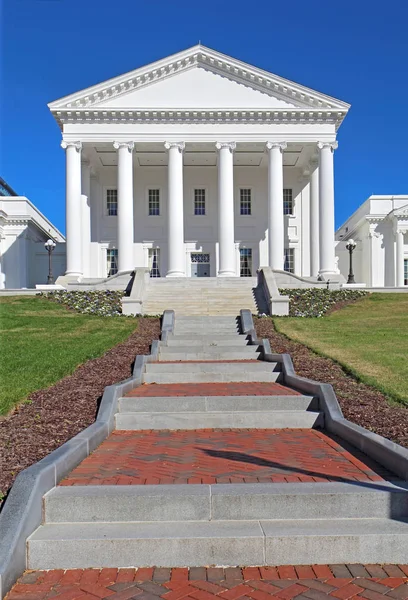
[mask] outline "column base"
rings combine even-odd
[[[236,274],[236,271],[219,271],[217,276],[220,277],[238,277],[240,276]]]
[[[179,277],[186,277],[186,276],[185,272],[179,271],[170,271],[166,274],[166,278],[169,278],[174,277],[172,278]]]

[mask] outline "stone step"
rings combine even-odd
[[[172,373],[176,374],[199,373],[222,373],[240,373],[243,371],[247,374],[251,372],[258,374],[268,373],[272,371],[280,371],[280,364],[273,362],[268,362],[252,360],[244,360],[246,361],[226,362],[221,361],[217,362],[206,361],[204,362],[172,362],[168,363],[164,362],[154,362],[145,364],[145,372],[148,374],[157,374]]]
[[[324,426],[324,414],[320,412],[304,411],[280,411],[256,412],[209,412],[161,412],[129,413],[121,412],[115,415],[115,430],[144,430],[149,429],[162,430],[228,429],[255,429],[267,428],[274,429],[282,429],[286,428],[297,429],[307,429]]]
[[[241,412],[245,413],[259,411],[263,412],[272,411],[295,411],[318,410],[318,399],[311,396],[297,395],[280,395],[275,396],[197,396],[157,397],[124,397],[119,399],[119,412],[129,413],[160,412],[164,413],[168,412],[187,413],[196,412],[200,413],[208,411],[212,413],[223,412]]]
[[[226,354],[233,353],[238,353],[243,358],[252,358],[259,354],[258,346],[252,345],[234,345],[232,342],[230,346],[222,346],[222,347],[211,345],[207,345],[200,347],[192,347],[186,343],[186,346],[166,346],[162,344],[159,345],[159,354],[166,354],[170,356],[175,354],[184,353],[197,353],[204,352],[208,354],[217,354],[221,352]]]
[[[145,373],[143,376],[143,383],[149,384],[152,383],[162,384],[179,383],[207,383],[246,382],[277,382],[281,381],[281,373],[274,371],[265,371],[259,372],[253,371],[246,372],[242,370],[239,372],[234,372],[226,371],[221,373],[211,372],[193,372],[175,373],[171,372],[159,373]]]
[[[208,521],[277,519],[282,520],[305,519],[403,518],[408,515],[408,491],[386,482],[380,485],[373,483],[303,483],[218,484],[212,485],[189,484],[155,485],[128,485],[62,486],[55,488],[44,496],[44,523],[112,522],[153,521]]]
[[[212,327],[208,325],[204,326],[198,326],[198,327],[191,325],[181,326],[176,324],[174,331],[174,336],[189,334],[196,334],[200,335],[207,334],[212,331],[218,335],[236,335],[240,333],[237,327],[227,326],[220,326]]]
[[[143,566],[181,567],[203,565],[245,566],[250,565],[285,565],[358,563],[375,564],[393,563],[405,565],[408,561],[408,523],[402,520],[380,519],[334,519],[237,521],[137,522],[102,523],[60,523],[41,526],[29,538],[27,544],[27,568],[31,570]]]
[[[209,346],[213,347],[222,346],[248,346],[248,340],[246,335],[227,335],[223,336],[190,334],[176,335],[169,335],[167,339],[167,346],[173,346],[177,345],[182,346]]]
[[[160,350],[159,355],[159,361],[188,361],[201,360],[205,361],[222,360],[233,360],[252,359],[256,360],[261,357],[261,353],[256,351],[256,347],[249,346],[246,352],[232,351],[221,352],[218,348],[215,353],[213,349],[206,347],[205,351],[195,352],[183,352],[169,352],[166,350]],[[172,350],[178,347],[171,347]],[[254,347],[254,351],[250,349]]]

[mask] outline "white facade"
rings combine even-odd
[[[52,239],[57,244],[52,257],[53,273],[56,278],[65,272],[65,238],[27,198],[18,196],[0,196],[0,289],[34,288],[36,284],[46,284],[49,270],[48,257],[44,244],[48,239]]]
[[[334,151],[337,147],[336,133],[349,108],[347,104],[198,45],[185,51],[52,103],[48,105],[61,128],[66,158],[66,197],[67,275],[73,279],[105,277],[115,271],[125,272],[137,267],[151,267],[154,275],[179,277],[190,276],[236,276],[254,274],[258,267],[267,265],[279,270],[288,269],[299,275],[329,279],[336,275],[334,227]]]
[[[353,267],[356,282],[361,282],[370,287],[399,287],[408,286],[408,196],[378,196],[374,195],[369,197],[349,219],[336,231],[336,253],[339,258],[338,265],[342,274],[347,277],[349,266],[349,256],[345,247],[348,239],[353,239],[357,244],[353,257]]]

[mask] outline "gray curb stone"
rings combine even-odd
[[[319,410],[324,413],[326,429],[351,444],[405,481],[408,481],[408,450],[393,442],[345,419],[332,386],[329,384],[319,383],[296,375],[290,354],[277,354],[271,353],[268,340],[258,340],[255,331],[252,316],[249,310],[241,310],[241,318],[244,332],[248,333],[251,343],[261,345],[264,361],[282,363],[283,383],[295,388],[305,394],[316,396],[319,400]]]
[[[97,417],[94,423],[52,452],[43,459],[19,473],[10,491],[0,516],[0,598],[3,598],[26,568],[26,540],[40,525],[42,521],[43,496],[90,454],[114,430],[114,420],[120,398],[142,383],[142,376],[146,362],[156,359],[158,348],[158,342],[152,342],[152,355],[136,357],[132,377],[105,388]],[[165,311],[162,323],[162,338],[172,332],[174,327],[174,311]]]

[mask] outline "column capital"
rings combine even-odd
[[[166,141],[164,145],[166,150],[168,151],[173,148],[177,148],[179,152],[183,152],[185,148],[185,142],[170,142]]]
[[[117,150],[124,147],[127,148],[130,153],[133,151],[134,147],[134,141],[122,142],[115,141],[113,144],[114,148]]]
[[[236,148],[236,142],[216,142],[216,149],[219,151],[226,148],[230,150],[230,152],[233,152]]]
[[[320,151],[321,150],[324,148],[330,148],[330,149],[333,153],[338,147],[338,141],[336,140],[333,142],[324,142],[320,141],[316,144]]]
[[[287,143],[285,142],[274,142],[268,141],[266,144],[266,149],[269,151],[275,148],[278,148],[282,153],[287,147]]]
[[[74,147],[78,153],[79,152],[80,152],[82,148],[82,142],[80,141],[72,141],[74,142],[68,141],[68,142],[64,140],[61,143],[61,148],[66,149],[69,147]]]

